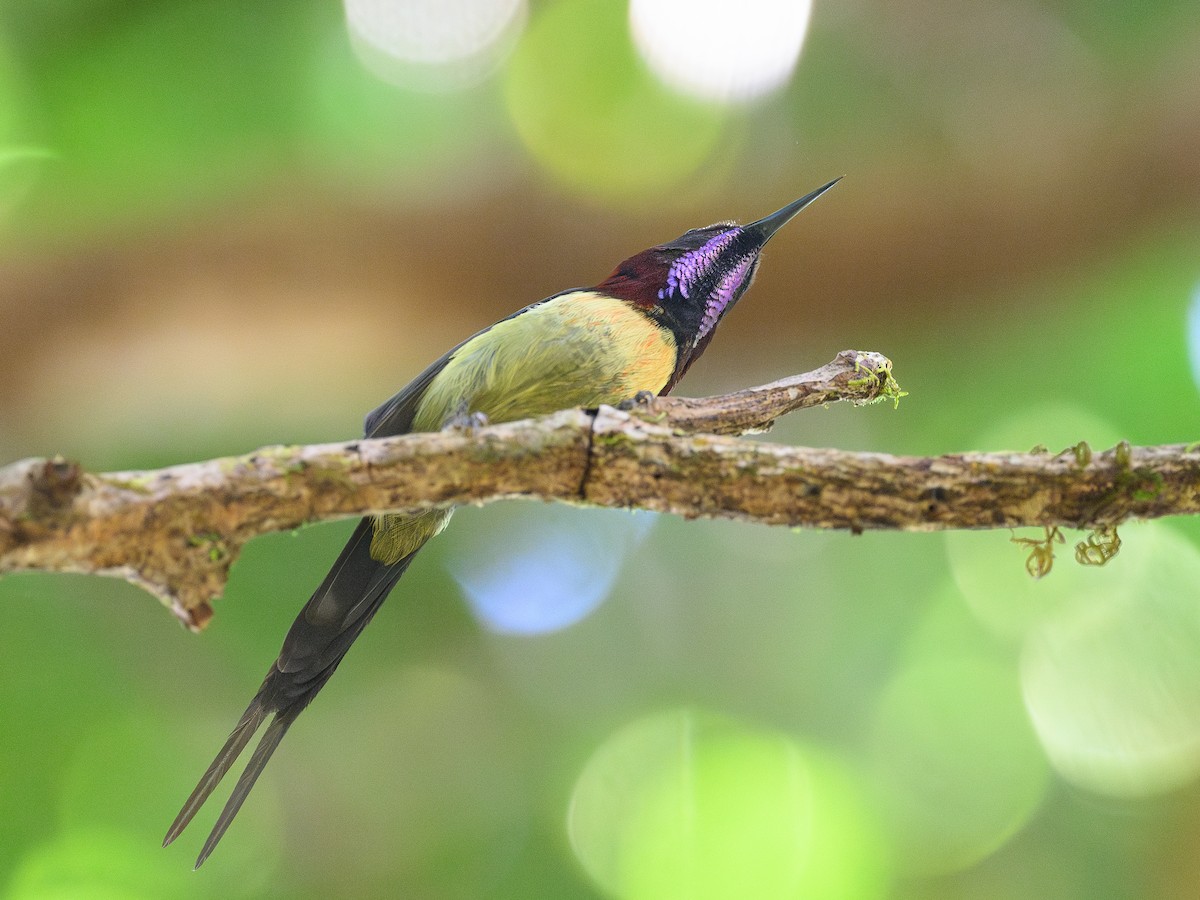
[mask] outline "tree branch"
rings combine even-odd
[[[1200,512],[1200,454],[1198,445],[1134,449],[1125,444],[1094,456],[1081,447],[1059,453],[958,454],[932,458],[788,447],[724,436],[763,429],[788,411],[841,400],[862,403],[902,397],[885,356],[847,351],[819,370],[733,394],[703,399],[655,398],[630,409],[568,410],[538,420],[338,444],[266,448],[251,454],[142,472],[90,474],[63,460],[23,460],[0,470],[0,573],[22,570],[86,572],[119,576],[141,585],[163,601],[189,628],[201,629],[213,612],[208,602],[222,591],[229,568],[246,541],[259,534],[345,516],[524,497],[819,528],[926,530],[1034,525],[1111,526],[1128,519]]]

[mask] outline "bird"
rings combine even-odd
[[[594,287],[569,289],[530,305],[466,339],[431,364],[409,384],[365,417],[364,435],[371,438],[531,418],[569,408],[619,404],[641,395],[666,395],[708,347],[718,324],[747,290],[756,274],[763,248],[774,233],[837,182],[837,178],[747,226],[724,220],[630,256]],[[414,514],[368,515],[359,522],[331,569],[296,618],[259,689],[165,835],[164,848],[180,835],[262,726],[267,726],[200,851],[194,867],[200,868],[220,841],[289,728],[322,688],[422,548],[447,526],[453,509],[434,509]]]

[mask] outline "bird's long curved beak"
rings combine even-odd
[[[836,184],[845,176],[841,176],[785,206],[781,209],[759,220],[744,227],[743,231],[756,235],[760,241],[760,245],[766,243],[775,232],[816,199]]]

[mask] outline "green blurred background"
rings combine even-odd
[[[93,469],[152,467],[283,443],[354,438],[364,414],[461,337],[542,296],[602,279],[624,256],[720,218],[754,219],[841,173],[847,179],[773,240],[756,286],[680,389],[697,396],[814,368],[847,347],[889,354],[908,396],[899,408],[810,410],[780,423],[766,440],[909,453],[1196,440],[1200,354],[1200,26],[1192,0],[1136,4],[1074,0],[945,4],[916,0],[804,4],[481,0],[368,2],[5,0],[0,7],[0,461],[59,452]],[[1125,526],[1122,554],[1103,571],[1076,567],[1069,542],[1049,578],[1032,583],[1007,533],[847,536],[512,502],[463,512],[426,552],[281,750],[224,843],[198,875],[189,870],[215,809],[167,851],[160,836],[259,682],[293,617],[348,534],[348,522],[261,538],[245,549],[208,631],[192,636],[138,588],[101,578],[23,575],[0,580],[0,896],[11,898],[315,897],[930,898],[1190,898],[1200,895],[1200,529],[1188,521]]]

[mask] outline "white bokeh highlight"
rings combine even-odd
[[[811,16],[811,0],[631,0],[629,16],[634,42],[649,67],[664,83],[681,92],[703,100],[734,103],[753,100],[786,85],[797,63]]]
[[[525,0],[344,0],[348,28],[355,51],[365,66],[383,80],[412,89],[442,90],[464,88],[479,81],[495,69],[514,44],[526,20],[527,8]]]

